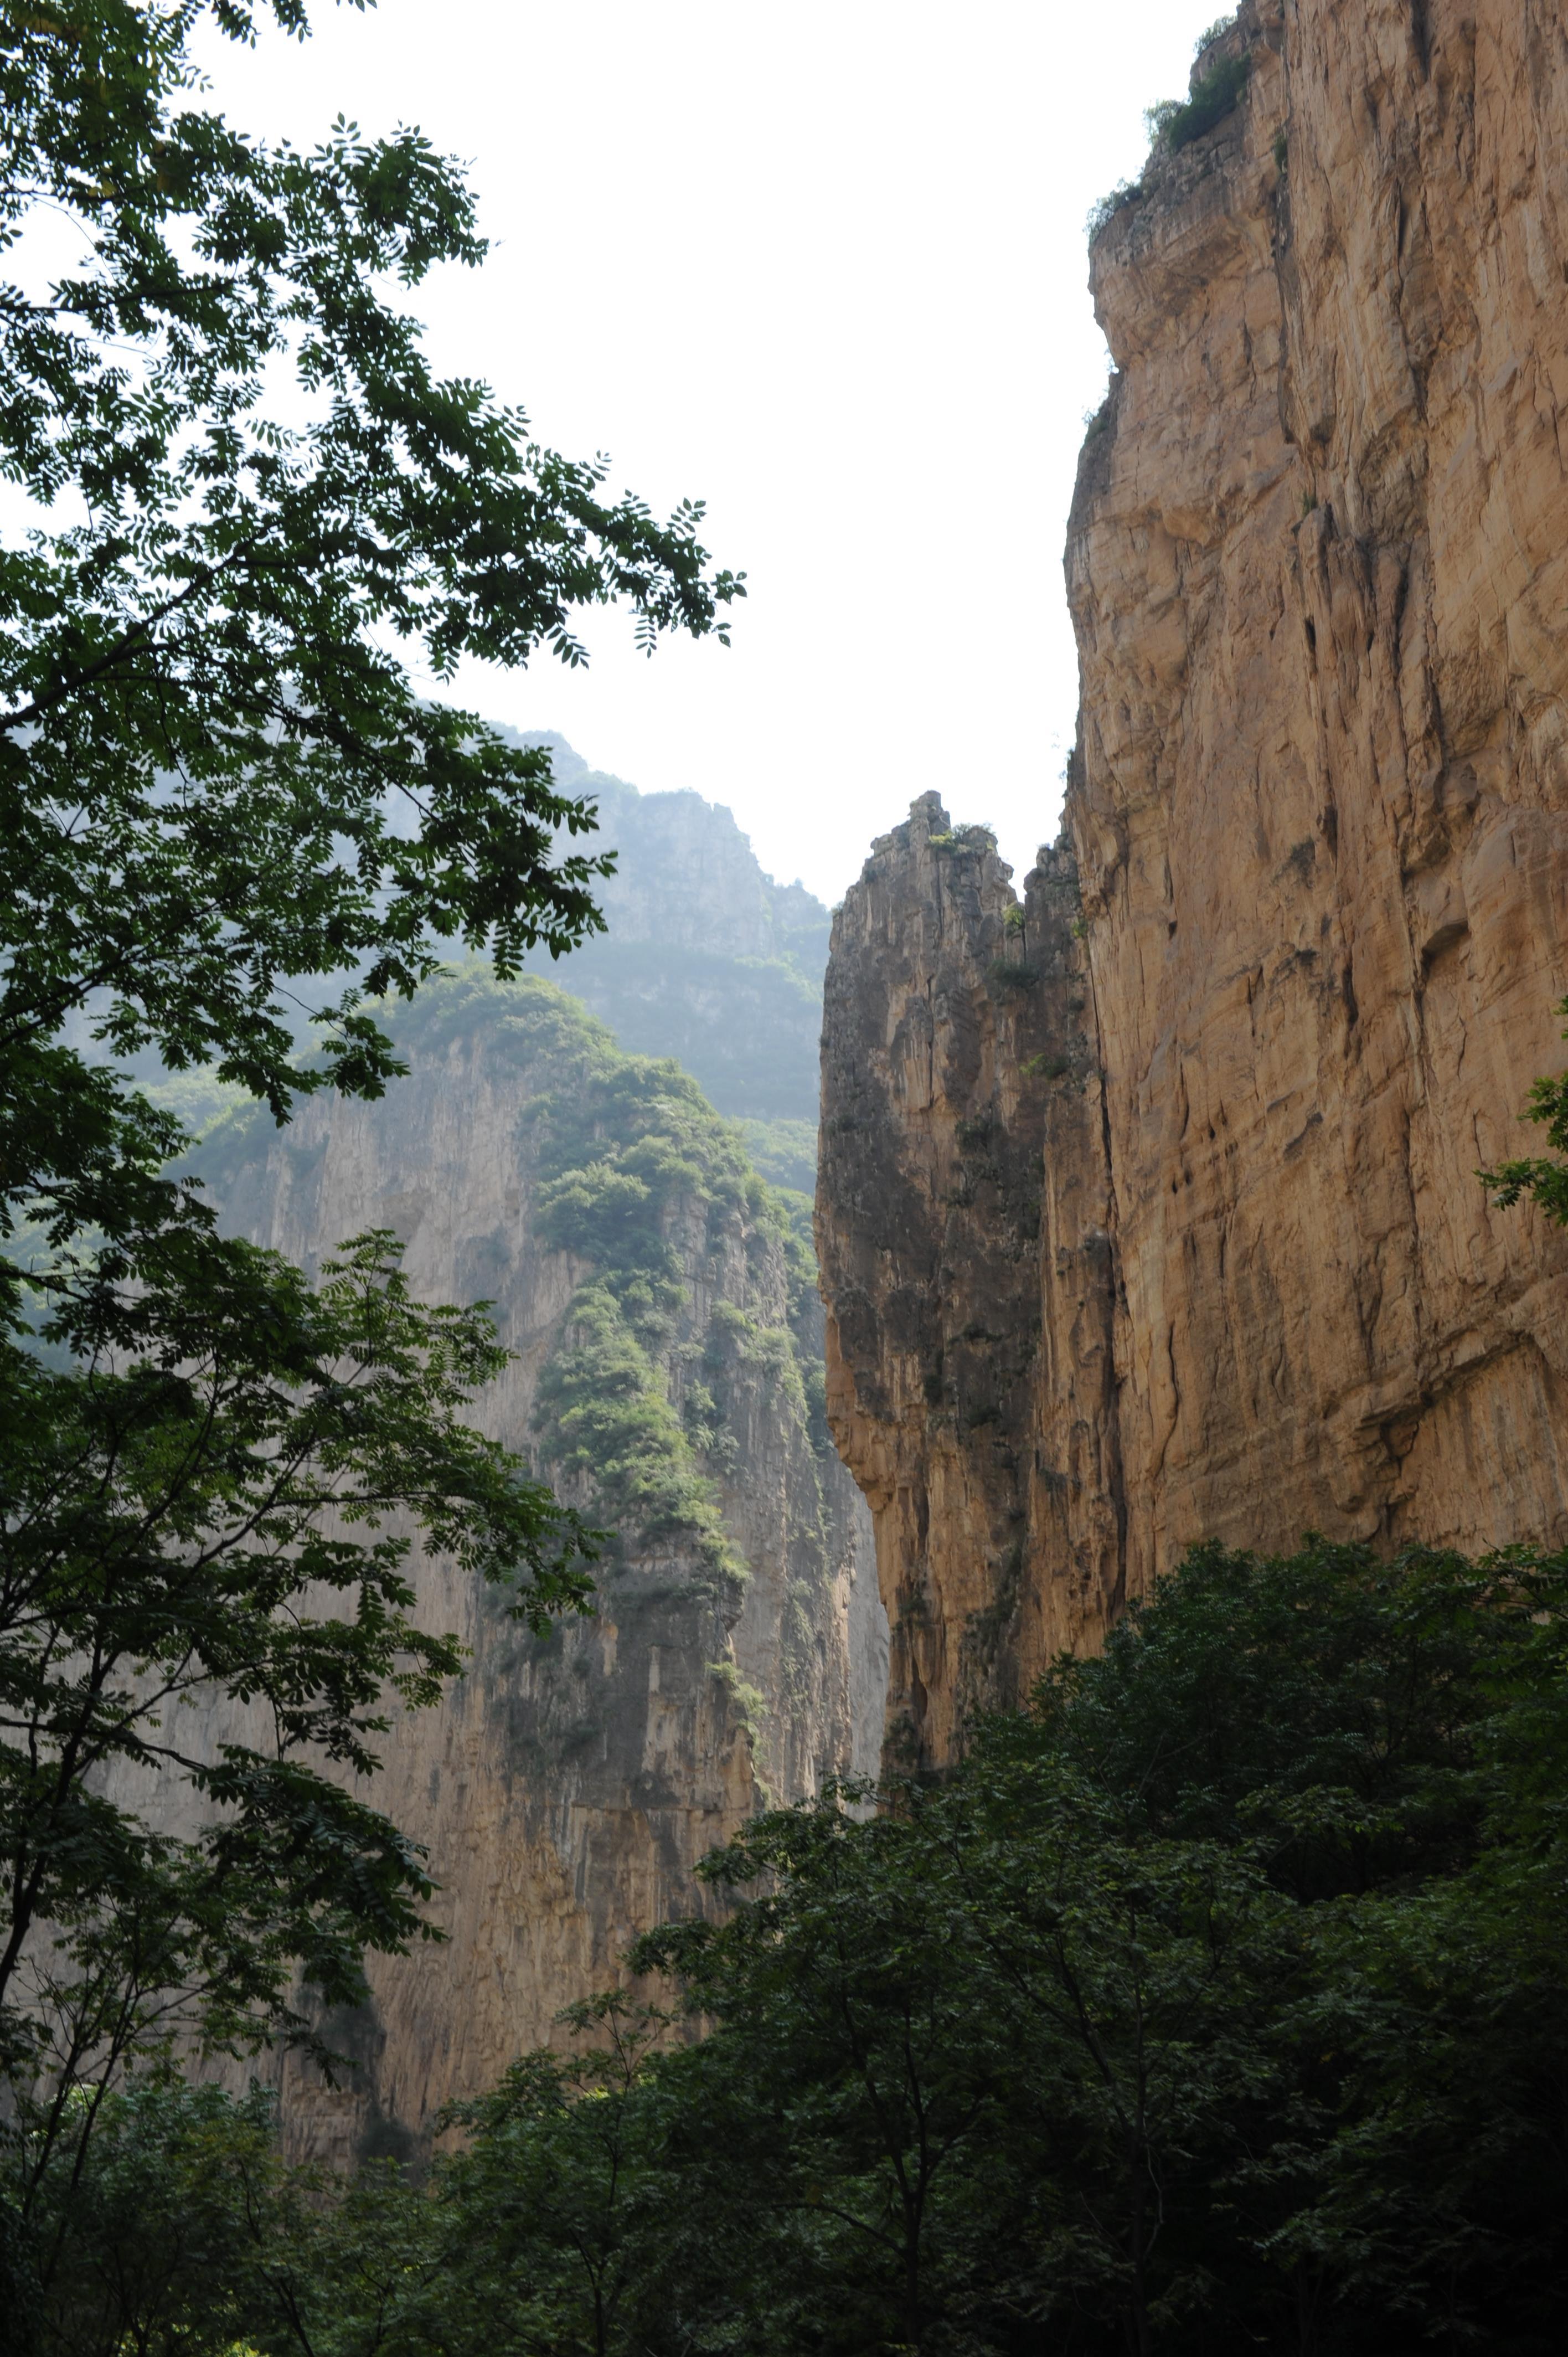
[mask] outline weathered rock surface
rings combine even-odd
[[[779,1222],[750,1183],[721,1200],[676,1186],[660,1217],[680,1277],[674,1310],[637,1328],[660,1394],[682,1415],[703,1383],[688,1469],[718,1501],[727,1545],[746,1559],[743,1580],[717,1572],[701,1530],[672,1518],[651,1538],[628,1524],[602,1571],[598,1615],[536,1641],[506,1616],[502,1601],[448,1562],[426,1558],[416,1574],[421,1618],[472,1648],[472,1664],[440,1709],[397,1723],[367,1796],[429,1849],[446,1943],[371,1964],[373,2006],[328,2030],[360,2067],[339,2094],[286,2059],[280,2072],[291,2148],[340,2162],[424,2139],[444,2103],[487,2090],[521,2050],[549,2041],[559,2007],[615,1980],[634,1933],[705,1903],[693,1867],[764,1801],[814,1792],[827,1775],[875,1770],[882,1717],[878,1608],[866,1511],[811,1413],[817,1306],[791,1281]],[[628,1067],[596,1024],[551,985],[527,979],[513,987],[436,985],[420,1001],[409,1076],[378,1104],[313,1098],[281,1135],[259,1117],[216,1137],[202,1157],[228,1223],[313,1269],[338,1241],[372,1225],[396,1230],[415,1291],[427,1299],[490,1299],[514,1363],[480,1402],[483,1427],[552,1465],[535,1413],[542,1380],[570,1349],[594,1262],[542,1234],[540,1207],[564,1122],[595,1126],[594,1091],[670,1089],[679,1117],[723,1133],[673,1067]],[[567,1473],[559,1486],[595,1511],[595,1476]]]
[[[1099,1159],[1100,1105],[1090,1069],[1087,996],[1073,935],[1078,891],[1069,856],[1043,858],[1019,906],[988,834],[952,828],[934,793],[916,802],[908,823],[878,843],[836,920],[825,997],[817,1239],[828,1318],[828,1420],[874,1512],[879,1571],[892,1633],[887,1727],[891,1761],[945,1756],[966,1708],[1017,1701],[1031,1673],[1113,1604],[1119,1565],[1110,1342],[1104,1303],[1107,1212]]]
[[[1011,895],[982,857],[966,895],[932,857],[927,813],[879,846],[838,921],[827,996],[824,1118],[885,1135],[896,1170],[930,1175],[882,1196],[843,1131],[818,1199],[835,1432],[874,1508],[906,1710],[940,1756],[964,1706],[966,1664],[992,1644],[1015,1682],[1058,1640],[1092,1644],[1109,1612],[1201,1534],[1284,1546],[1310,1527],[1384,1540],[1568,1537],[1568,1243],[1527,1211],[1489,1209],[1476,1170],[1524,1148],[1516,1120],[1533,1076],[1562,1065],[1554,1004],[1568,987],[1568,494],[1561,433],[1568,386],[1568,31],[1560,10],[1519,0],[1253,0],[1196,70],[1246,46],[1252,69],[1240,104],[1216,128],[1152,167],[1092,244],[1092,285],[1118,371],[1082,459],[1067,557],[1083,699],[1066,822],[1083,911],[1029,1007],[999,1011],[981,987]],[[1070,1055],[1074,1023],[1087,1034],[1087,1070],[1047,1098],[1040,1246],[1012,1259],[1007,1222],[966,1243],[951,1197],[962,1123],[995,1119],[1027,1161],[1035,1116],[1006,1070],[1015,1034]],[[998,1363],[1016,1361],[1038,1313],[1034,1374],[1015,1378],[1005,1437],[924,1395],[960,1299]],[[1016,1593],[998,1533],[1024,1512]]]
[[[782,886],[766,875],[731,812],[688,791],[643,794],[617,778],[593,770],[558,737],[538,734],[518,741],[549,745],[556,778],[567,791],[596,800],[602,845],[617,851],[617,867],[596,891],[608,927],[557,965],[540,952],[534,967],[589,1006],[629,1052],[675,1056],[725,1115],[816,1122],[822,977],[828,948],[830,911],[799,882]]]

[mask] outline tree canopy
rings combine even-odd
[[[254,140],[208,104],[191,51],[202,18],[243,45],[262,14],[239,0],[0,2],[0,470],[12,494],[0,563],[0,1858],[9,1917],[0,1942],[0,2124],[30,2216],[123,2068],[180,2033],[230,2045],[310,2031],[311,2006],[358,1993],[360,1953],[419,1935],[428,1865],[347,1782],[370,1771],[391,1709],[426,1704],[460,1663],[457,1646],[415,1624],[409,1565],[415,1544],[449,1549],[534,1622],[585,1603],[593,1540],[512,1454],[471,1429],[472,1396],[501,1363],[483,1308],[446,1312],[412,1300],[390,1236],[353,1239],[314,1285],[277,1256],[221,1235],[197,1183],[172,1165],[184,1133],[135,1081],[135,1061],[238,1083],[283,1121],[302,1091],[379,1094],[401,1069],[373,1002],[418,990],[456,940],[511,974],[531,947],[566,951],[597,926],[592,802],[557,790],[547,759],[415,690],[466,661],[584,660],[573,617],[589,604],[624,600],[645,646],[671,629],[721,637],[741,579],[710,565],[692,501],[662,523],[588,463],[542,447],[516,405],[432,366],[405,299],[437,265],[477,266],[486,252],[464,176],[412,128],[376,139],[340,121],[311,152]],[[182,1706],[197,1693],[226,1699],[235,1739],[204,1749]],[[307,33],[302,0],[272,0],[285,34]]]
[[[673,1975],[705,2036],[689,2044],[626,1989],[573,2009],[574,2051],[531,2054],[456,2119],[465,2140],[422,2185],[376,2166],[337,2188],[279,2171],[259,2111],[147,2093],[120,2104],[93,2170],[64,2284],[124,2332],[132,2311],[103,2293],[124,2272],[146,2347],[399,2357],[854,2357],[894,2349],[933,2357],[1099,2357],[1257,2349],[1287,2357],[1383,2357],[1435,2347],[1544,2353],[1559,2341],[1568,2191],[1564,1768],[1568,1763],[1568,1558],[1520,1552],[1481,1563],[1426,1549],[1382,1563],[1368,1548],[1316,1543],[1286,1559],[1202,1548],[1114,1631],[1101,1660],[1060,1663],[1026,1711],[986,1725],[950,1777],[889,1789],[873,1815],[838,1795],[762,1817],[706,1867],[732,1910],[652,1934],[634,1961]],[[126,2245],[138,2172],[153,2215],[199,2168],[211,2266],[177,2252],[155,2268]]]
[[[537,942],[559,952],[596,926],[595,857],[556,845],[592,827],[592,807],[553,790],[547,754],[507,745],[474,716],[418,696],[413,672],[448,680],[466,656],[515,666],[541,649],[579,663],[575,609],[624,598],[647,645],[666,629],[718,633],[741,581],[710,567],[693,502],[660,525],[638,499],[604,496],[605,461],[572,462],[532,440],[525,416],[473,379],[438,377],[398,296],[443,263],[476,266],[486,252],[463,177],[413,130],[371,141],[342,122],[313,153],[257,143],[203,106],[188,49],[201,0],[75,0],[60,10],[0,7],[0,240],[18,276],[0,299],[0,471],[33,505],[35,523],[0,555],[0,1180],[6,1205],[41,1201],[54,1222],[111,1226],[136,1214],[126,1175],[165,1158],[167,1130],[59,1034],[81,1011],[115,1057],[153,1049],[174,1070],[206,1060],[282,1111],[300,1088],[380,1089],[394,1063],[363,1002],[428,975],[449,937],[489,948],[503,975]],[[253,10],[220,0],[211,12],[231,38],[252,38]],[[322,1020],[318,1058],[295,1053],[301,1015]],[[304,34],[301,0],[276,0],[279,23]]]

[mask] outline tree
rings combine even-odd
[[[829,2352],[887,2346],[1024,2355],[1050,2333],[1068,2351],[1194,2351],[1239,2345],[1349,2356],[1470,2340],[1520,2352],[1549,2346],[1564,2256],[1568,2050],[1563,2033],[1563,1771],[1568,1737],[1568,1559],[1520,1552],[1483,1564],[1419,1548],[1386,1564],[1364,1547],[1318,1544],[1281,1560],[1201,1547],[1111,1635],[1102,1658],[1058,1664],[1027,1712],[984,1726],[949,1778],[905,1788],[868,1824],[827,1803],[764,1818],[706,1868],[739,1902],[726,1920],[673,1925],[639,1945],[638,1962],[674,1970],[717,2031],[696,2052],[660,2063],[670,2169],[728,2267],[684,2269],[687,2338],[655,2345]],[[727,2323],[736,2280],[746,2285],[740,2330]]]
[[[143,1291],[126,1297],[96,1283],[56,1309],[49,1329],[70,1348],[63,1370],[18,1350],[11,1360],[0,1458],[7,1511],[0,1544],[0,1831],[9,1907],[0,1961],[0,2056],[9,2084],[24,2212],[126,2065],[164,2050],[179,2031],[241,2052],[278,2033],[322,2049],[292,1991],[298,1972],[327,2006],[363,1998],[362,1949],[395,1952],[430,1931],[419,1909],[433,1889],[423,1855],[322,1764],[371,1774],[390,1705],[427,1706],[461,1665],[461,1648],[414,1623],[406,1519],[477,1575],[504,1584],[533,1627],[587,1596],[584,1533],[510,1455],[463,1420],[474,1390],[505,1363],[483,1310],[426,1309],[411,1300],[389,1236],[364,1238],[314,1286],[276,1256],[198,1232],[138,1257]],[[184,1706],[214,1692],[242,1706],[250,1738],[205,1746]],[[171,1832],[170,1782],[199,1796],[196,1831]]]
[[[1500,1208],[1510,1208],[1527,1198],[1534,1202],[1552,1225],[1568,1226],[1568,1072],[1554,1078],[1540,1078],[1532,1084],[1527,1119],[1545,1126],[1554,1159],[1543,1157],[1520,1157],[1477,1174]],[[1568,1000],[1556,1010],[1568,1016]]]
[[[603,500],[604,462],[575,464],[531,442],[525,418],[476,382],[434,375],[413,321],[381,291],[485,253],[463,178],[413,132],[371,143],[342,124],[315,154],[263,147],[195,103],[188,45],[202,0],[76,0],[60,11],[0,8],[0,242],[27,265],[44,224],[66,216],[88,251],[75,271],[0,303],[0,470],[35,503],[36,528],[0,558],[0,1197],[64,1227],[134,1225],[164,1200],[132,1182],[166,1160],[170,1129],[59,1034],[87,1006],[95,1036],[118,1058],[154,1049],[175,1070],[206,1060],[283,1113],[297,1091],[330,1085],[374,1093],[397,1067],[366,1003],[428,975],[446,937],[489,947],[503,976],[536,942],[559,953],[599,923],[590,889],[605,861],[554,846],[593,826],[592,808],[554,791],[546,754],[510,748],[473,716],[415,696],[410,662],[444,680],[470,655],[514,666],[542,647],[576,664],[574,608],[624,597],[646,645],[666,628],[717,632],[740,580],[709,571],[691,502],[660,526],[636,499]],[[304,1004],[323,1030],[320,1058],[301,1061],[286,985],[349,974],[349,987]],[[245,0],[213,0],[218,24],[236,40],[253,37]],[[295,381],[295,421],[273,414],[279,374]],[[302,0],[275,0],[280,24],[305,32]]]
[[[1202,1547],[1112,1632],[1102,1658],[1058,1663],[1027,1710],[983,1726],[949,1777],[893,1788],[872,1817],[838,1794],[757,1820],[707,1869],[731,1907],[650,1936],[635,1960],[679,1975],[703,2035],[680,2044],[625,1992],[574,2010],[576,2051],[524,2057],[492,2097],[464,2108],[465,2148],[435,2165],[425,2192],[371,2170],[349,2190],[279,2177],[236,2234],[228,2199],[192,2204],[180,2249],[218,2251],[218,2266],[153,2266],[124,2229],[139,2168],[155,2218],[200,2148],[204,2183],[259,2184],[254,2115],[113,2106],[55,2310],[83,2283],[122,2336],[161,2301],[169,2349],[232,2345],[368,2357],[862,2357],[868,2350],[946,2357],[1121,2357],[1254,2348],[1280,2357],[1392,2357],[1466,2345],[1525,2357],[1556,2348],[1568,2239],[1564,1769],[1568,1764],[1568,1558],[1523,1550],[1480,1564],[1427,1549],[1382,1563],[1368,1548],[1316,1543],[1283,1559]],[[99,2287],[124,2283],[126,2304],[112,2315]]]
[[[204,0],[0,1],[0,234],[17,283],[0,290],[0,466],[28,519],[0,551],[0,1860],[11,1909],[0,1964],[5,2124],[23,2204],[39,2202],[56,2164],[79,2173],[105,2088],[180,2027],[229,2045],[309,2031],[295,1976],[328,1999],[360,1992],[360,1952],[420,1936],[428,1869],[407,1840],[321,1768],[369,1772],[388,1706],[428,1703],[459,1658],[410,1618],[410,1527],[509,1589],[531,1620],[584,1603],[590,1539],[508,1453],[474,1435],[464,1410],[500,1361],[482,1311],[423,1310],[408,1297],[389,1237],[357,1239],[315,1289],[278,1258],[222,1237],[196,1182],[170,1166],[187,1139],[125,1068],[139,1058],[239,1082],[285,1120],[296,1095],[323,1087],[375,1096],[401,1069],[373,1009],[380,996],[415,992],[454,938],[489,952],[503,975],[537,942],[558,954],[597,926],[592,806],[556,791],[546,758],[413,691],[416,669],[445,682],[463,659],[582,661],[573,611],[624,598],[648,647],[668,628],[719,635],[741,581],[710,566],[691,502],[660,525],[636,498],[606,499],[603,466],[561,458],[478,382],[436,377],[395,291],[485,253],[463,178],[413,131],[371,142],[341,122],[313,154],[250,141],[202,103],[189,48]],[[250,1711],[254,1738],[209,1756],[182,1733],[181,1703],[203,1684]],[[211,0],[222,33],[250,41],[257,13],[242,0]],[[191,1790],[180,1835],[153,1790]],[[273,0],[285,31],[307,31],[302,0]]]
[[[66,2199],[57,2180],[38,2222],[60,2250],[47,2293],[27,2318],[30,2343],[47,2357],[229,2357],[239,2348],[284,2357],[381,2357],[420,2347],[416,2325],[432,2311],[431,2293],[449,2272],[451,2244],[445,2214],[392,2163],[370,2164],[347,2181],[323,2167],[286,2168],[280,2158],[273,2102],[256,2087],[237,2100],[216,2087],[165,2079],[111,2096],[81,2156],[82,2169]]]
[[[447,2165],[439,2183],[445,2266],[424,2306],[440,2319],[438,2337],[517,2357],[606,2357],[640,2343],[671,2284],[668,2262],[671,2188],[650,2057],[671,2018],[616,1990],[570,2007],[559,2018],[577,2042],[566,2056],[542,2050],[520,2058],[489,2097],[455,2107],[448,2123],[467,2132],[468,2146]]]

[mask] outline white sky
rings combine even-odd
[[[1059,563],[1078,447],[1108,368],[1087,295],[1083,220],[1092,200],[1143,161],[1144,105],[1184,91],[1194,43],[1219,0],[1117,0],[1114,8],[1049,0],[384,0],[370,16],[317,0],[316,37],[303,48],[266,35],[253,55],[211,41],[206,51],[225,111],[252,131],[315,140],[340,110],[371,134],[410,121],[469,165],[494,252],[483,273],[453,272],[415,298],[441,366],[486,377],[567,455],[610,454],[612,489],[632,487],[663,512],[686,493],[707,500],[710,548],[750,578],[730,649],[674,640],[639,658],[624,612],[590,618],[591,668],[574,674],[547,660],[510,676],[475,666],[457,681],[459,699],[520,728],[557,727],[589,761],[650,791],[688,786],[733,808],[767,868],[834,900],[913,796],[935,786],[958,819],[991,821],[1020,874],[1057,827],[1077,678]]]

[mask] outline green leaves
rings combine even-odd
[[[199,2148],[209,2158],[199,2217],[219,2265],[170,2272],[159,2297],[169,2346],[200,2347],[217,2290],[230,2339],[360,2357],[439,2350],[446,2357],[858,2357],[878,2349],[953,2357],[1109,2356],[1254,2348],[1310,2357],[1378,2357],[1439,2345],[1544,2352],[1559,2337],[1565,2210],[1563,1758],[1568,1559],[1523,1552],[1477,1564],[1424,1550],[1385,1564],[1365,1548],[1316,1542],[1288,1559],[1201,1548],[1126,1621],[1101,1659],[1059,1663],[1028,1712],[986,1725],[946,1780],[822,1799],[758,1818],[706,1864],[715,1906],[638,1943],[628,1965],[683,1987],[693,2037],[624,1987],[570,2010],[570,2048],[521,2057],[492,2094],[453,2115],[463,2141],[420,2190],[372,2169],[348,2190],[288,2179],[257,2144],[257,2110],[145,2097],[113,2115],[68,2286],[107,2279],[100,2251],[124,2252],[122,2190],[143,2169],[150,2217]]]
[[[1546,1127],[1548,1142],[1557,1158],[1526,1157],[1506,1161],[1495,1170],[1483,1170],[1477,1174],[1499,1208],[1511,1208],[1526,1198],[1534,1203],[1552,1225],[1568,1225],[1568,1075],[1539,1079],[1531,1086],[1529,1111],[1524,1117]],[[1567,1000],[1557,1011],[1568,1015]]]
[[[1251,52],[1243,51],[1238,55],[1217,61],[1210,70],[1194,84],[1187,102],[1164,101],[1146,110],[1145,115],[1152,139],[1173,155],[1206,134],[1235,109],[1248,82],[1251,62]],[[1220,21],[1197,45],[1199,51],[1226,27]]]
[[[1020,2352],[1051,2333],[1085,2351],[1251,2344],[1359,2353],[1452,2330],[1520,2351],[1541,2346],[1562,2265],[1563,1895],[1562,1743],[1568,1562],[1522,1552],[1480,1564],[1426,1549],[1384,1564],[1365,1548],[1320,1543],[1277,1561],[1204,1547],[1119,1627],[1100,1660],[1060,1663],[1027,1715],[988,1724],[946,1781],[900,1789],[866,1822],[835,1800],[761,1819],[705,1869],[739,1904],[724,1919],[672,1926],[638,1945],[636,1965],[676,1974],[694,2010],[720,2025],[698,2053],[655,2066],[673,2121],[664,2164],[750,2244],[741,2337],[719,2330],[725,2287],[692,2270],[694,2345],[841,2352],[888,2344]],[[723,2120],[723,2159],[695,2179],[699,2108]],[[746,2223],[725,2190],[739,2174]]]
[[[275,2034],[302,2040],[327,2060],[310,2008],[363,1999],[363,1953],[424,1938],[431,1878],[422,1853],[328,1770],[371,1775],[392,1710],[427,1706],[461,1666],[461,1648],[413,1618],[413,1536],[507,1589],[513,1611],[536,1630],[588,1599],[592,1536],[506,1451],[467,1421],[474,1393],[505,1363],[483,1310],[423,1307],[410,1297],[391,1236],[367,1234],[326,1265],[317,1286],[272,1254],[176,1225],[51,1277],[44,1337],[66,1360],[53,1366],[14,1341],[0,1355],[0,1866],[11,1906],[0,1965],[0,2022],[27,2205],[58,2162],[74,2085],[102,2086],[176,2034],[242,2051]],[[251,1736],[209,1749],[188,1705],[228,1696]]]
[[[400,1068],[365,1002],[419,985],[452,939],[488,948],[503,975],[540,943],[558,954],[600,925],[591,892],[607,860],[569,847],[595,824],[592,806],[554,791],[546,754],[507,746],[473,716],[421,702],[412,672],[446,678],[468,656],[515,666],[543,647],[575,664],[575,608],[626,598],[646,641],[671,629],[718,633],[739,581],[710,568],[692,501],[660,526],[635,498],[606,500],[603,462],[575,463],[533,443],[524,417],[475,381],[435,376],[413,320],[382,297],[388,278],[411,288],[439,263],[477,265],[485,252],[462,177],[414,131],[373,143],[341,123],[313,154],[264,147],[185,102],[196,6],[89,0],[64,23],[25,11],[0,16],[0,242],[22,254],[40,208],[80,220],[90,260],[56,287],[19,286],[0,309],[0,468],[37,502],[35,529],[0,564],[0,1182],[6,1202],[71,1195],[77,1163],[22,1107],[49,1084],[61,1025],[81,1009],[116,1058],[154,1050],[174,1070],[209,1062],[285,1114],[294,1094],[331,1083],[374,1094]],[[100,1107],[136,1160],[135,1105],[100,1082]],[[323,1058],[299,1056],[295,985],[326,1034]],[[67,1218],[105,1220],[113,1204],[71,1200]],[[283,418],[268,406],[280,375],[298,389]],[[249,11],[225,10],[224,29],[248,38]]]
[[[313,1285],[277,1257],[220,1238],[196,1181],[170,1167],[188,1140],[123,1069],[131,1060],[243,1090],[282,1124],[302,1092],[377,1095],[403,1071],[377,1003],[415,994],[456,940],[487,951],[503,977],[540,945],[557,956],[598,928],[593,804],[557,791],[547,759],[414,692],[471,658],[516,666],[543,649],[577,664],[576,610],[624,599],[645,645],[670,629],[720,636],[742,582],[711,565],[690,500],[661,524],[605,474],[537,445],[521,411],[471,378],[436,373],[400,296],[444,264],[477,266],[486,252],[464,177],[413,129],[378,142],[340,121],[311,153],[251,140],[205,107],[189,49],[202,0],[76,0],[60,11],[0,4],[0,244],[16,284],[0,289],[0,470],[24,504],[0,559],[0,2014],[5,2126],[22,2212],[48,2207],[58,2168],[78,2172],[104,2087],[177,2036],[242,2048],[274,2033],[311,2040],[310,2007],[362,1993],[362,1952],[423,1936],[426,1862],[355,1792],[396,1712],[429,1705],[461,1664],[456,1641],[419,1625],[412,1577],[424,1547],[499,1584],[532,1628],[586,1601],[593,1536],[468,1416],[503,1358],[484,1312],[415,1304],[387,1235],[357,1238]],[[246,43],[258,18],[245,0],[214,0],[219,28]],[[228,1743],[204,1742],[196,1700],[230,1706]],[[276,23],[304,37],[303,0],[272,0]]]

